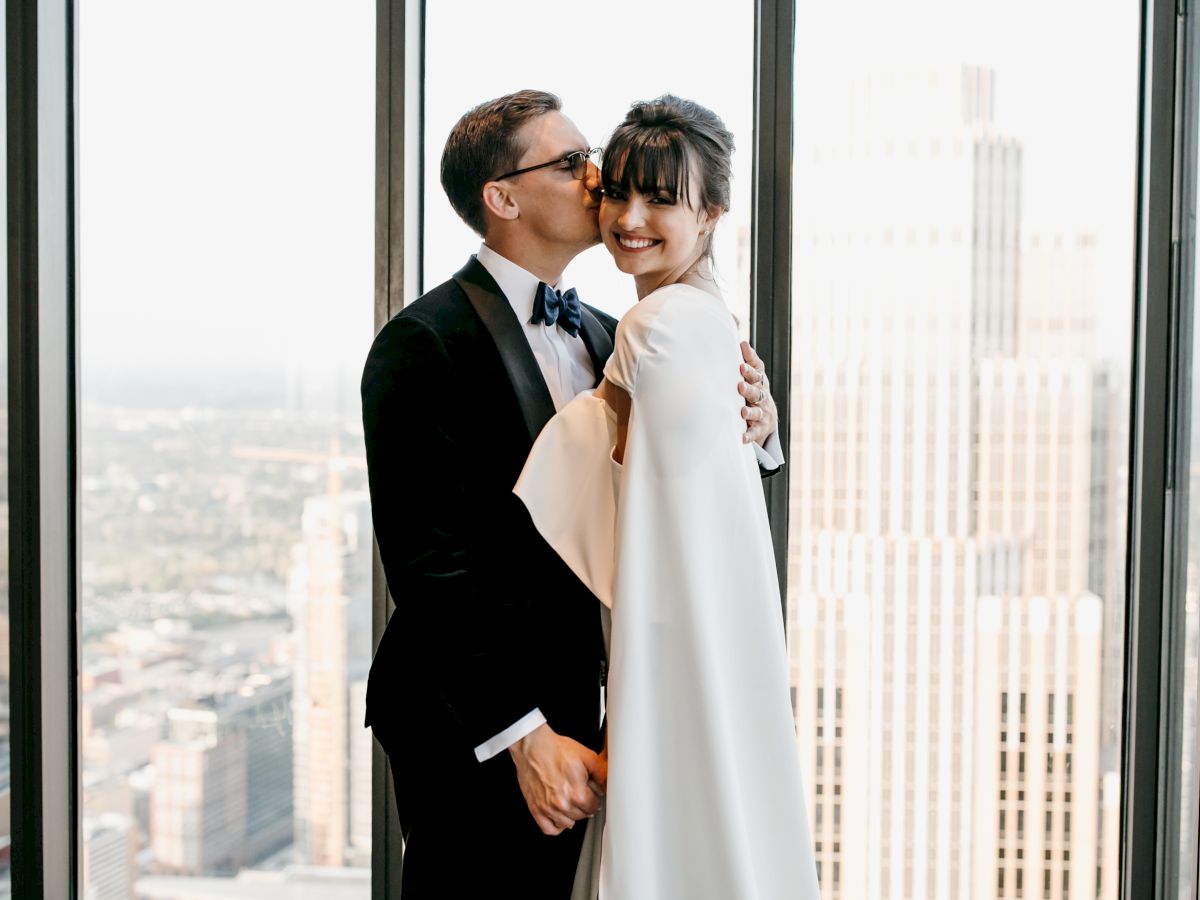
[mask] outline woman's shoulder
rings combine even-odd
[[[685,349],[697,350],[724,346],[731,340],[736,344],[736,326],[731,314],[720,297],[690,285],[678,283],[662,287],[647,295],[622,317],[617,330],[614,353],[604,371],[608,379],[632,393],[641,362],[648,358],[676,358]]]
[[[692,285],[677,282],[657,289],[638,302],[621,320],[620,325],[627,330],[650,331],[658,322],[681,315],[694,316],[707,313],[733,324],[733,320],[721,297]]]

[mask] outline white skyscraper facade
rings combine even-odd
[[[1085,251],[1059,259],[1051,242],[1035,270],[1022,276],[1021,193],[1022,145],[992,126],[997,83],[986,68],[956,67],[873,70],[818,100],[822,132],[797,139],[791,420],[788,619],[799,745],[808,776],[823,897],[859,900],[1035,896],[1050,871],[1045,897],[1083,896],[1099,862],[1101,668],[1105,612],[1104,527],[1112,531],[1114,476],[1107,468],[1112,440],[1098,420],[1113,387],[1092,355],[1090,318],[1083,314],[1090,270]],[[1045,775],[1017,783],[1004,752],[1012,751]],[[1067,849],[1066,859],[1041,856]]]
[[[363,727],[364,680],[371,661],[371,537],[369,499],[365,492],[343,492],[335,469],[324,494],[309,498],[304,505],[301,542],[294,547],[289,592],[295,630],[297,687],[294,700],[295,836],[297,861],[310,865],[339,866],[370,863],[370,805],[361,799],[364,788],[369,792],[371,733]]]

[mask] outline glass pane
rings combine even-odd
[[[371,648],[371,539],[357,382],[373,333],[375,4],[313,5],[274,0],[245,4],[109,0],[81,5],[79,35],[82,372],[82,747],[85,895],[109,898],[370,896],[370,733],[363,728],[363,695]]]
[[[536,87],[559,95],[565,113],[593,145],[603,145],[635,100],[648,100],[668,92],[699,102],[716,112],[735,136],[731,209],[714,234],[715,268],[728,306],[738,316],[744,337],[749,334],[749,313],[753,92],[753,4],[747,0],[728,3],[714,16],[697,15],[694,4],[679,1],[644,4],[637,9],[635,33],[605,35],[594,10],[572,9],[552,0],[527,0],[487,23],[487,28],[464,29],[461,22],[477,8],[470,4],[439,1],[426,9],[424,290],[430,289],[453,275],[482,242],[453,212],[439,182],[439,164],[446,138],[458,117],[477,104],[516,90]],[[618,317],[636,302],[632,279],[618,271],[602,246],[583,252],[566,270],[562,284],[576,287],[584,301]],[[490,58],[503,45],[503,66],[483,68],[473,79],[462,60]],[[636,64],[598,65],[606,56],[611,62],[636,57]],[[711,50],[714,33],[720,33],[720,50]]]
[[[1197,714],[1200,702],[1200,537],[1200,467],[1195,463],[1200,453],[1200,392],[1195,390],[1194,366],[1200,355],[1200,329],[1195,328],[1195,296],[1196,248],[1193,242],[1192,284],[1185,288],[1192,307],[1191,364],[1194,370],[1191,378],[1188,429],[1189,460],[1185,507],[1187,512],[1185,545],[1180,546],[1180,552],[1186,552],[1186,582],[1182,605],[1174,610],[1177,662],[1182,680],[1181,705],[1177,713],[1177,726],[1172,732],[1172,745],[1167,751],[1175,762],[1171,769],[1179,773],[1180,798],[1177,823],[1178,845],[1167,852],[1177,855],[1178,891],[1172,895],[1182,900],[1197,900],[1198,819],[1200,812],[1200,788],[1197,777]],[[1192,103],[1196,103],[1197,94],[1193,92]]]
[[[1186,565],[1168,606],[1169,632],[1173,639],[1171,648],[1178,702],[1169,706],[1167,715],[1173,716],[1168,749],[1168,771],[1176,774],[1177,796],[1172,797],[1170,833],[1178,839],[1166,851],[1169,896],[1183,900],[1197,900],[1198,832],[1200,825],[1200,784],[1197,777],[1197,714],[1200,707],[1200,513],[1200,392],[1197,388],[1196,368],[1200,355],[1200,330],[1197,326],[1197,267],[1200,263],[1196,238],[1196,218],[1200,178],[1200,145],[1195,128],[1200,120],[1200,67],[1189,57],[1187,81],[1182,87],[1191,119],[1185,158],[1191,170],[1190,191],[1183,202],[1190,205],[1183,219],[1184,262],[1182,293],[1184,331],[1180,393],[1181,409],[1180,472],[1180,540],[1174,552],[1185,555]],[[1197,46],[1200,25],[1193,19],[1188,20],[1190,48]]]
[[[8,543],[9,514],[8,503],[8,358],[7,299],[0,306],[0,449],[0,535],[0,898],[11,897],[10,851],[11,847],[10,811],[11,790],[9,701],[9,576]],[[7,220],[7,177],[0,180],[0,219]],[[7,249],[0,257],[0,290],[7,296]],[[6,121],[6,93],[0,92],[0,121]],[[0,71],[5,67],[6,42],[0,41]],[[0,147],[6,148],[7,128],[0,138]],[[0,0],[0,10],[4,10],[4,2]]]
[[[1120,728],[1138,55],[1138,11],[1131,6],[999,2],[969,5],[924,0],[914,4],[798,4],[795,84],[794,314],[790,461],[789,630],[798,736],[814,803],[814,832],[826,900],[896,900],[900,898],[1115,897],[1118,873]],[[1076,41],[1081,17],[1088,21],[1088,41]],[[1061,66],[1061,47],[1070,45],[1073,64]]]

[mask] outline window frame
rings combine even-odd
[[[1180,258],[1178,214],[1184,193],[1178,164],[1182,126],[1181,14],[1174,0],[1151,0],[1142,6],[1141,61],[1132,370],[1129,529],[1126,600],[1120,856],[1120,896],[1126,900],[1144,896],[1145,885],[1155,885],[1153,896],[1165,896],[1168,861],[1167,793],[1165,724],[1171,716],[1164,692],[1170,680],[1170,655],[1166,642],[1172,578],[1169,574],[1179,555],[1177,528],[1175,454],[1182,428],[1174,405],[1179,399],[1180,355],[1178,269]]]
[[[1127,729],[1149,732],[1145,717],[1137,717],[1137,702],[1148,708],[1157,699],[1157,792],[1153,808],[1157,833],[1153,876],[1157,895],[1175,896],[1183,868],[1197,869],[1196,835],[1200,824],[1200,810],[1191,809],[1192,846],[1185,852],[1181,846],[1183,807],[1183,742],[1185,738],[1187,583],[1191,465],[1196,448],[1192,440],[1193,375],[1197,287],[1197,230],[1195,220],[1200,198],[1200,58],[1200,25],[1182,0],[1177,4],[1156,5],[1152,14],[1161,16],[1161,25],[1155,28],[1155,38],[1165,44],[1170,27],[1170,52],[1161,52],[1161,66],[1151,62],[1150,90],[1156,77],[1170,80],[1170,109],[1172,171],[1169,203],[1150,194],[1151,215],[1161,231],[1169,228],[1169,281],[1156,298],[1167,318],[1166,384],[1158,394],[1166,403],[1163,469],[1165,478],[1162,597],[1154,602],[1160,607],[1158,699],[1141,690],[1127,691],[1135,706],[1128,712]],[[1145,786],[1151,764],[1148,741],[1144,741],[1145,754],[1128,759],[1127,766],[1139,765]],[[1161,98],[1158,114],[1164,120],[1168,113],[1165,95]],[[1193,897],[1200,890],[1193,875]],[[1148,816],[1147,803],[1142,803],[1142,816]],[[1142,857],[1143,868],[1152,864]]]
[[[13,893],[36,899],[79,896],[81,810],[78,783],[78,504],[76,218],[76,0],[8,0],[5,11],[7,59],[8,290],[10,642],[11,682]],[[1133,349],[1121,815],[1121,897],[1133,900],[1142,884],[1164,889],[1169,873],[1198,859],[1181,859],[1171,846],[1173,766],[1169,737],[1178,724],[1171,700],[1182,687],[1179,650],[1170,637],[1181,606],[1180,562],[1182,449],[1187,449],[1186,380],[1192,353],[1181,335],[1192,314],[1181,285],[1188,205],[1195,202],[1196,115],[1188,106],[1196,86],[1195,37],[1186,0],[1147,0],[1142,6]],[[797,3],[757,0],[756,9],[752,334],[767,367],[780,412],[780,435],[787,453],[791,309],[791,230],[792,62]],[[422,199],[424,0],[377,0],[376,326],[398,311],[404,292],[420,282],[419,213]],[[400,843],[386,759],[374,748],[373,898],[398,897]],[[781,581],[786,577],[787,479],[774,477],[765,484]],[[377,560],[373,590],[376,638],[388,613],[386,590]]]
[[[7,0],[5,12],[7,119],[8,376],[10,631],[10,715],[11,765],[11,874],[13,895],[36,900],[79,897],[80,829],[78,758],[78,559],[77,328],[75,203],[75,8],[73,0]]]
[[[405,295],[414,296],[421,282],[422,149],[424,142],[424,86],[425,0],[376,0],[376,103],[375,254],[374,328],[376,333],[403,307]],[[401,897],[403,843],[388,758],[377,741],[372,742],[372,849],[371,900],[387,900]],[[377,543],[373,547],[372,602],[373,648],[380,642],[394,605],[388,590]]]
[[[766,372],[778,412],[778,436],[785,461],[790,451],[791,341],[792,296],[792,182],[794,134],[794,53],[797,3],[793,0],[757,0],[755,10],[753,174],[751,244],[751,343],[765,363]],[[789,480],[787,468],[764,482],[784,617],[786,624],[789,504]]]

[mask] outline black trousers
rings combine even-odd
[[[544,835],[534,821],[520,791],[513,762],[507,751],[458,775],[412,772],[412,759],[385,746],[391,766],[404,842],[402,900],[468,900],[472,898],[520,898],[524,900],[569,900],[587,822],[583,822],[557,836]]]

